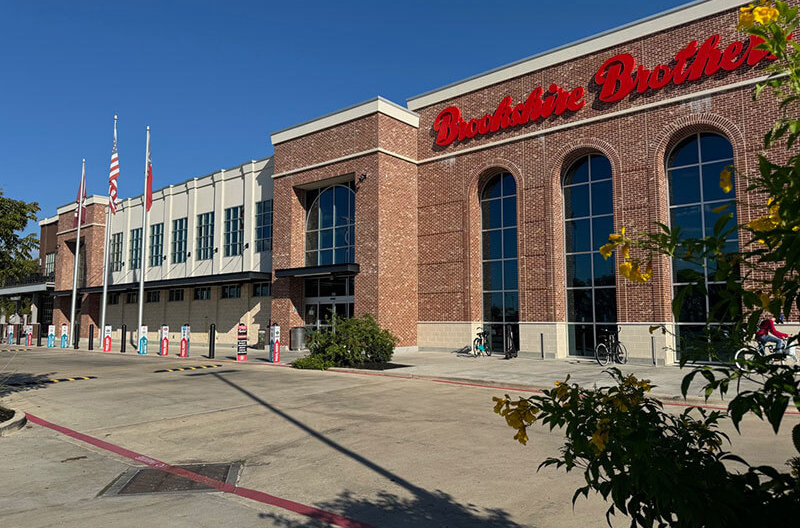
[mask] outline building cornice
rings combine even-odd
[[[273,145],[281,143],[307,135],[363,117],[377,113],[381,113],[416,128],[419,126],[419,115],[408,109],[382,97],[377,97],[369,100],[331,113],[272,133],[270,137]]]
[[[273,174],[272,178],[276,179],[294,174],[319,168],[325,166],[372,154],[380,153],[391,156],[406,162],[416,165],[417,161],[407,157],[382,148],[373,148],[337,158],[302,167],[279,173]]]

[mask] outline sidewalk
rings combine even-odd
[[[563,381],[569,373],[570,381],[587,387],[610,385],[613,379],[593,359],[572,357],[568,358],[543,360],[523,357],[507,360],[501,356],[479,357],[451,352],[423,350],[415,352],[405,351],[396,351],[390,364],[384,370],[335,368],[330,370],[337,372],[354,372],[373,375],[438,380],[496,387],[498,391],[518,389],[550,389],[556,381]],[[685,401],[680,390],[682,379],[693,369],[688,365],[682,369],[677,366],[655,366],[627,364],[617,366],[624,374],[633,374],[641,379],[649,379],[653,386],[652,395],[661,399]],[[235,347],[231,345],[217,345],[214,360],[208,359],[208,348],[195,346],[190,349],[190,358],[180,361],[209,363],[234,362],[236,357]],[[249,348],[247,363],[237,363],[242,366],[274,366],[267,361],[268,351]],[[702,388],[705,380],[698,375],[693,382],[687,395],[689,403],[704,403]],[[287,351],[281,353],[280,366],[288,367],[293,360],[306,355],[306,351]],[[136,358],[138,354],[135,349],[129,347],[126,354],[120,354],[116,346],[112,352],[105,353],[95,348],[91,353],[106,354]],[[41,348],[41,350],[70,353],[90,351],[84,349]],[[716,392],[708,401],[709,405],[727,406]],[[158,357],[156,346],[150,346],[147,356]],[[746,382],[741,385],[743,390],[754,388],[754,384]],[[176,350],[171,349],[169,359],[177,359]],[[736,392],[732,386],[726,401]]]

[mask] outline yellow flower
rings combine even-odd
[[[755,24],[755,18],[752,12],[748,11],[742,11],[739,16],[739,22],[737,26],[738,31],[752,29]]]
[[[520,427],[519,426],[517,433],[514,437],[514,439],[519,441],[521,444],[526,445],[526,444],[528,440],[529,439],[527,435],[525,426],[524,425]]]
[[[496,402],[496,403],[494,407],[494,412],[499,414],[503,406],[507,404],[507,400],[504,398],[493,397],[492,400]]]
[[[755,7],[752,12],[754,18],[756,22],[762,25],[767,25],[773,22],[777,21],[779,13],[777,9],[773,7],[763,6]]]
[[[609,234],[608,240],[613,243],[617,243],[621,241],[623,237],[619,234],[611,233],[613,234]]]
[[[649,261],[646,267],[645,273],[641,275],[643,282],[645,282],[651,279],[653,274],[653,270],[652,261]]]
[[[732,175],[730,171],[726,168],[720,173],[720,182],[719,184],[724,193],[730,193],[733,188]]]
[[[602,246],[599,250],[604,259],[607,260],[611,255],[618,245],[617,243],[609,243]]]
[[[747,225],[748,228],[754,231],[770,231],[778,227],[780,223],[780,219],[778,217],[777,219],[772,215],[764,216],[750,222]]]
[[[630,259],[630,244],[625,243],[622,247],[621,253],[624,259]]]
[[[508,413],[505,416],[508,425],[515,429],[518,429],[523,426],[522,420],[519,412],[515,410]]]
[[[629,262],[623,262],[619,267],[619,272],[623,277],[630,278],[631,271],[633,266],[633,264]]]
[[[759,296],[760,301],[763,309],[769,309],[770,299],[771,301],[769,294],[765,293],[761,293]]]
[[[568,385],[564,384],[560,384],[556,390],[555,395],[558,400],[560,400],[566,397],[569,391]]]
[[[797,226],[792,227],[792,231],[796,231],[795,232],[800,230],[800,225],[795,225]]]

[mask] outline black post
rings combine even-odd
[[[80,336],[80,324],[76,322],[74,329],[74,334],[73,338],[74,342],[74,349],[78,350],[79,346]]]
[[[94,347],[93,343],[94,335],[94,325],[90,324],[89,327],[89,340],[88,349],[93,351]]]
[[[126,344],[127,338],[126,334],[127,332],[126,326],[124,323],[121,327],[121,347],[120,352],[125,354],[126,350]]]
[[[211,324],[209,331],[209,356],[208,354],[209,359],[215,359],[215,334],[216,328],[215,324]]]
[[[42,327],[41,322],[38,327],[37,342],[37,347],[41,347],[42,345]]]

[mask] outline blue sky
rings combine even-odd
[[[106,194],[114,113],[119,114],[120,198],[142,194],[145,125],[151,125],[155,184],[157,188],[272,154],[268,133],[379,95],[404,105],[407,98],[499,66],[685,3],[679,0],[618,1],[574,0],[567,2],[398,0],[394,2],[340,1],[305,1],[279,2],[226,0],[134,1],[96,1],[4,0],[0,6],[0,186],[6,196],[40,202],[40,219],[55,214],[56,208],[76,198],[82,158],[86,157],[89,194]]]

